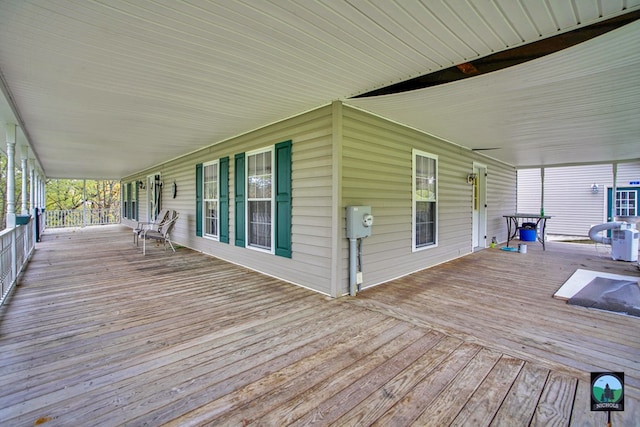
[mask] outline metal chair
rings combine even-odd
[[[133,229],[134,237],[134,243],[138,246],[139,237],[145,230],[149,229],[157,231],[163,223],[169,219],[170,209],[162,209],[155,220],[150,222],[138,222],[137,227]]]
[[[163,243],[165,251],[167,243],[169,244],[173,252],[175,253],[175,248],[173,247],[170,235],[178,219],[179,215],[177,211],[171,210],[169,215],[169,219],[162,223],[158,229],[158,230],[151,229],[147,229],[142,232],[141,236],[143,240],[143,255],[146,255],[146,243],[147,239],[152,239]]]

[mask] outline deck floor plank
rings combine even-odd
[[[282,424],[290,425],[307,414],[315,413],[316,405],[343,391],[347,387],[357,378],[369,375],[378,370],[386,361],[395,356],[397,352],[424,336],[425,331],[417,328],[413,328],[370,353],[364,358],[357,360],[347,368],[336,373],[326,380],[317,383],[303,392],[298,394],[283,405],[273,408],[260,419],[260,424],[267,426]]]
[[[447,336],[441,340],[428,352],[410,366],[405,369],[379,389],[370,394],[358,405],[344,414],[330,425],[335,427],[349,425],[370,425],[380,418],[404,396],[438,367],[446,358],[451,356],[462,343],[459,339]]]
[[[407,325],[389,318],[366,327],[364,323],[353,323],[346,328],[332,335],[326,343],[328,347],[306,358],[296,357],[294,361],[287,366],[264,376],[255,381],[238,388],[215,399],[214,398],[168,423],[169,426],[199,425],[213,421],[220,423],[216,418],[224,414],[231,415],[242,414],[243,419],[251,416],[258,419],[259,407],[268,408],[285,402],[293,396],[302,391],[300,387],[306,384],[309,388],[313,383],[329,376],[336,370],[341,370],[352,364],[354,359],[364,357],[390,339],[408,330]],[[242,421],[227,418],[224,423],[231,425]],[[173,411],[172,405],[167,405],[162,411]],[[254,415],[249,415],[252,410]]]
[[[594,371],[625,371],[626,387],[625,412],[612,413],[613,426],[635,426],[640,416],[640,318],[571,306],[551,296],[579,268],[640,277],[631,263],[613,261],[590,245],[548,243],[546,252],[533,243],[526,255],[489,249],[362,291],[358,296],[333,299],[181,247],[174,253],[153,246],[145,257],[132,243],[129,229],[110,226],[73,231],[47,230],[8,303],[0,309],[0,424],[13,426],[52,425],[257,425],[383,426],[428,425],[601,425],[605,414],[589,411],[589,372]]]
[[[546,426],[553,427],[568,426],[571,417],[577,385],[577,379],[553,372],[549,376],[546,384],[537,406],[534,416],[531,422],[531,426]]]
[[[516,378],[496,414],[489,424],[493,427],[529,425],[549,374],[549,370],[528,362],[526,362]]]
[[[206,425],[206,422],[212,421],[220,425],[240,425],[249,421],[263,424],[263,416],[274,408],[283,406],[296,399],[303,393],[310,393],[310,389],[319,383],[328,383],[336,373],[346,371],[359,364],[360,360],[365,359],[372,353],[380,349],[409,331],[408,324],[400,323],[379,331],[376,325],[363,332],[366,339],[363,343],[358,340],[349,342],[310,360],[301,361],[299,366],[295,367],[294,375],[289,376],[289,370],[278,374],[284,376],[276,378],[279,382],[270,387],[265,383],[261,384],[261,394],[250,399],[243,399],[242,406],[218,416],[207,420],[197,419],[197,425]],[[296,375],[299,369],[309,368],[301,375]]]
[[[377,426],[402,425],[400,426],[410,425],[424,410],[426,406],[431,404],[458,374],[483,348],[474,344],[464,343],[458,348],[422,381],[410,390],[387,411],[383,414],[374,422],[370,425]]]
[[[432,332],[425,335],[385,361],[382,365],[362,376],[345,388],[331,396],[327,400],[320,402],[315,402],[315,407],[291,425],[297,426],[318,424],[325,425],[333,422],[345,412],[357,406],[369,395],[383,387],[393,378],[406,369],[425,353],[430,351],[442,338],[442,334]]]
[[[503,355],[470,398],[455,419],[452,421],[451,426],[489,425],[502,404],[509,390],[524,364],[523,360]]]

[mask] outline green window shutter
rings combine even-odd
[[[127,207],[126,198],[126,184],[121,183],[121,216],[122,218],[126,218],[126,211]]]
[[[229,243],[229,157],[224,157],[219,160],[219,214],[220,228],[219,235],[220,242]]]
[[[245,247],[245,153],[235,154],[235,162],[234,166],[235,170],[235,220],[235,246]]]
[[[134,182],[135,190],[135,198],[133,217],[137,222],[139,219],[139,186],[138,182],[140,181],[136,181]]]
[[[127,184],[127,208],[126,217],[130,219],[134,218],[133,217],[132,212],[132,183],[130,182],[128,183]]]
[[[275,246],[275,255],[291,258],[291,220],[292,200],[291,157],[292,141],[290,140],[276,144],[275,149],[276,178],[275,187],[275,228],[276,226],[275,235],[276,239]]]
[[[196,220],[196,236],[202,237],[203,234],[202,229],[203,193],[203,180],[202,173],[203,167],[202,163],[196,165],[196,177],[195,181],[196,185],[196,207],[195,205],[196,212],[195,216]]]

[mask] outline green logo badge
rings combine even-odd
[[[591,374],[591,411],[624,411],[624,373],[618,372],[596,372]]]

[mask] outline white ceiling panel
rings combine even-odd
[[[563,51],[500,71],[445,85],[397,94],[349,100],[349,104],[413,127],[468,148],[484,150],[485,154],[510,164],[524,167],[528,166],[606,162],[640,158],[640,85],[640,20],[624,27]]]
[[[20,125],[19,145],[27,145],[48,177],[119,178],[304,111],[499,52],[639,9],[640,0],[550,0],[537,2],[506,0],[417,1],[399,0],[183,0],[93,0],[0,0],[0,81],[4,96],[0,101],[0,120]],[[544,68],[522,67],[512,89],[485,101],[495,106],[496,115],[469,110],[469,125],[458,126],[442,135],[461,145],[471,145],[468,135],[483,123],[492,123],[484,143],[501,144],[504,154],[526,146],[513,144],[514,126],[532,126],[528,121],[503,118],[504,105],[517,105],[522,118],[544,110],[545,100],[526,104],[526,97],[545,93],[563,108],[568,108],[554,91],[583,90],[600,87],[606,93],[611,70],[603,62],[600,73],[587,73],[569,65],[564,71],[567,80],[584,78],[583,84],[557,82]],[[448,124],[461,108],[488,108],[480,99],[469,99],[469,94],[483,95],[482,88],[464,81],[437,88],[437,110],[432,97],[413,107]],[[606,157],[618,157],[626,153],[618,137],[629,129],[611,124],[620,122],[616,104],[609,114],[582,120],[586,112],[569,124],[581,125],[608,120],[598,131],[586,128],[573,131],[597,136],[603,128],[616,136]],[[628,57],[609,58],[627,83],[636,63]],[[526,156],[521,153],[504,156],[521,165],[523,157],[549,159],[544,153]],[[464,84],[466,96],[461,100],[458,84]],[[558,122],[544,131],[563,130]],[[634,99],[634,90],[621,95]],[[623,65],[628,64],[630,74],[624,75]],[[411,115],[393,119],[411,121]],[[438,134],[439,127],[424,130]],[[467,81],[484,82],[478,76]],[[591,108],[604,109],[599,102]],[[531,141],[525,148],[538,147]],[[582,151],[600,153],[597,148]]]

